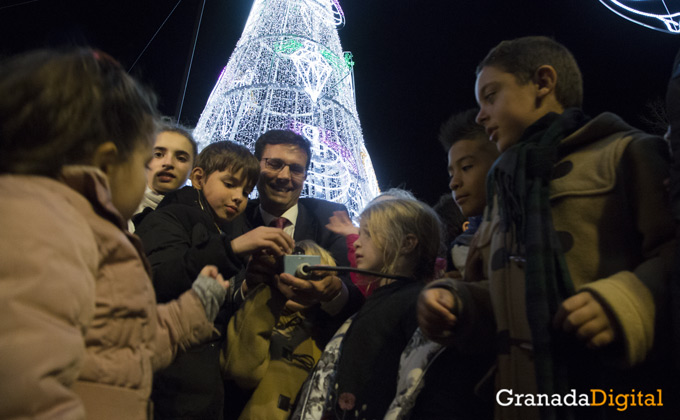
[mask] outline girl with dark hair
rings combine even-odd
[[[0,418],[148,419],[152,372],[168,365],[179,350],[202,342],[212,335],[214,318],[229,286],[214,267],[204,267],[191,289],[176,300],[157,306],[140,240],[126,231],[126,223],[140,202],[145,187],[145,166],[150,159],[157,114],[154,97],[139,86],[114,59],[99,51],[80,49],[66,52],[37,51],[13,58],[0,65],[0,232],[0,254],[3,260],[0,266],[0,390]]]

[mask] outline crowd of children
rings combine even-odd
[[[678,192],[667,141],[633,128],[610,112],[591,118],[581,110],[584,89],[578,64],[566,47],[547,37],[535,36],[500,42],[478,65],[474,93],[479,108],[453,115],[443,126],[439,138],[448,156],[449,187],[456,211],[439,204],[443,217],[407,191],[392,188],[365,206],[355,227],[340,205],[299,197],[311,159],[310,141],[288,130],[272,130],[258,138],[255,153],[231,141],[216,141],[199,152],[189,129],[159,119],[154,96],[125,72],[115,59],[98,50],[36,51],[7,59],[0,68],[0,418],[121,419],[501,419],[506,420],[639,418],[672,419],[680,417],[677,351],[671,330],[680,334],[676,226],[668,191]],[[321,256],[307,271],[283,272],[292,253]],[[357,270],[351,277],[337,272],[336,264]],[[257,185],[261,199],[247,198]]]

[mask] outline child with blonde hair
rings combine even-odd
[[[332,414],[345,419],[364,418],[368,419],[383,418],[395,395],[400,356],[417,327],[415,312],[417,297],[425,282],[433,278],[436,258],[440,247],[440,220],[430,207],[417,200],[396,198],[371,204],[361,213],[359,237],[354,243],[357,268],[375,273],[376,291],[367,298],[363,307],[341,327],[326,348],[319,362],[301,392],[293,419],[320,419]]]
[[[351,266],[356,268],[355,250],[353,245],[359,235],[359,228],[354,225],[346,212],[342,211],[335,211],[330,218],[326,228],[345,237],[348,250],[347,255]],[[382,192],[372,199],[368,204],[369,205],[374,202],[396,198],[409,199],[417,199],[410,191],[399,188],[391,188]],[[372,280],[359,273],[352,272],[350,275],[352,281],[366,298],[374,291],[376,285]]]

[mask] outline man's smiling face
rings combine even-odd
[[[288,144],[268,144],[264,148],[260,162],[261,172],[257,187],[263,209],[269,213],[279,216],[298,202],[307,173],[297,174],[291,171],[290,165],[305,168],[309,157],[306,152],[296,145]],[[267,167],[266,160],[279,160],[285,165],[279,170],[273,170]]]

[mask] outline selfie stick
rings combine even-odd
[[[299,273],[303,276],[307,276],[311,274],[312,271],[332,271],[341,273],[352,272],[376,277],[403,280],[412,280],[412,278],[406,276],[394,275],[371,271],[350,267],[342,267],[322,265],[311,265],[307,263],[301,263],[296,270],[296,274]]]

